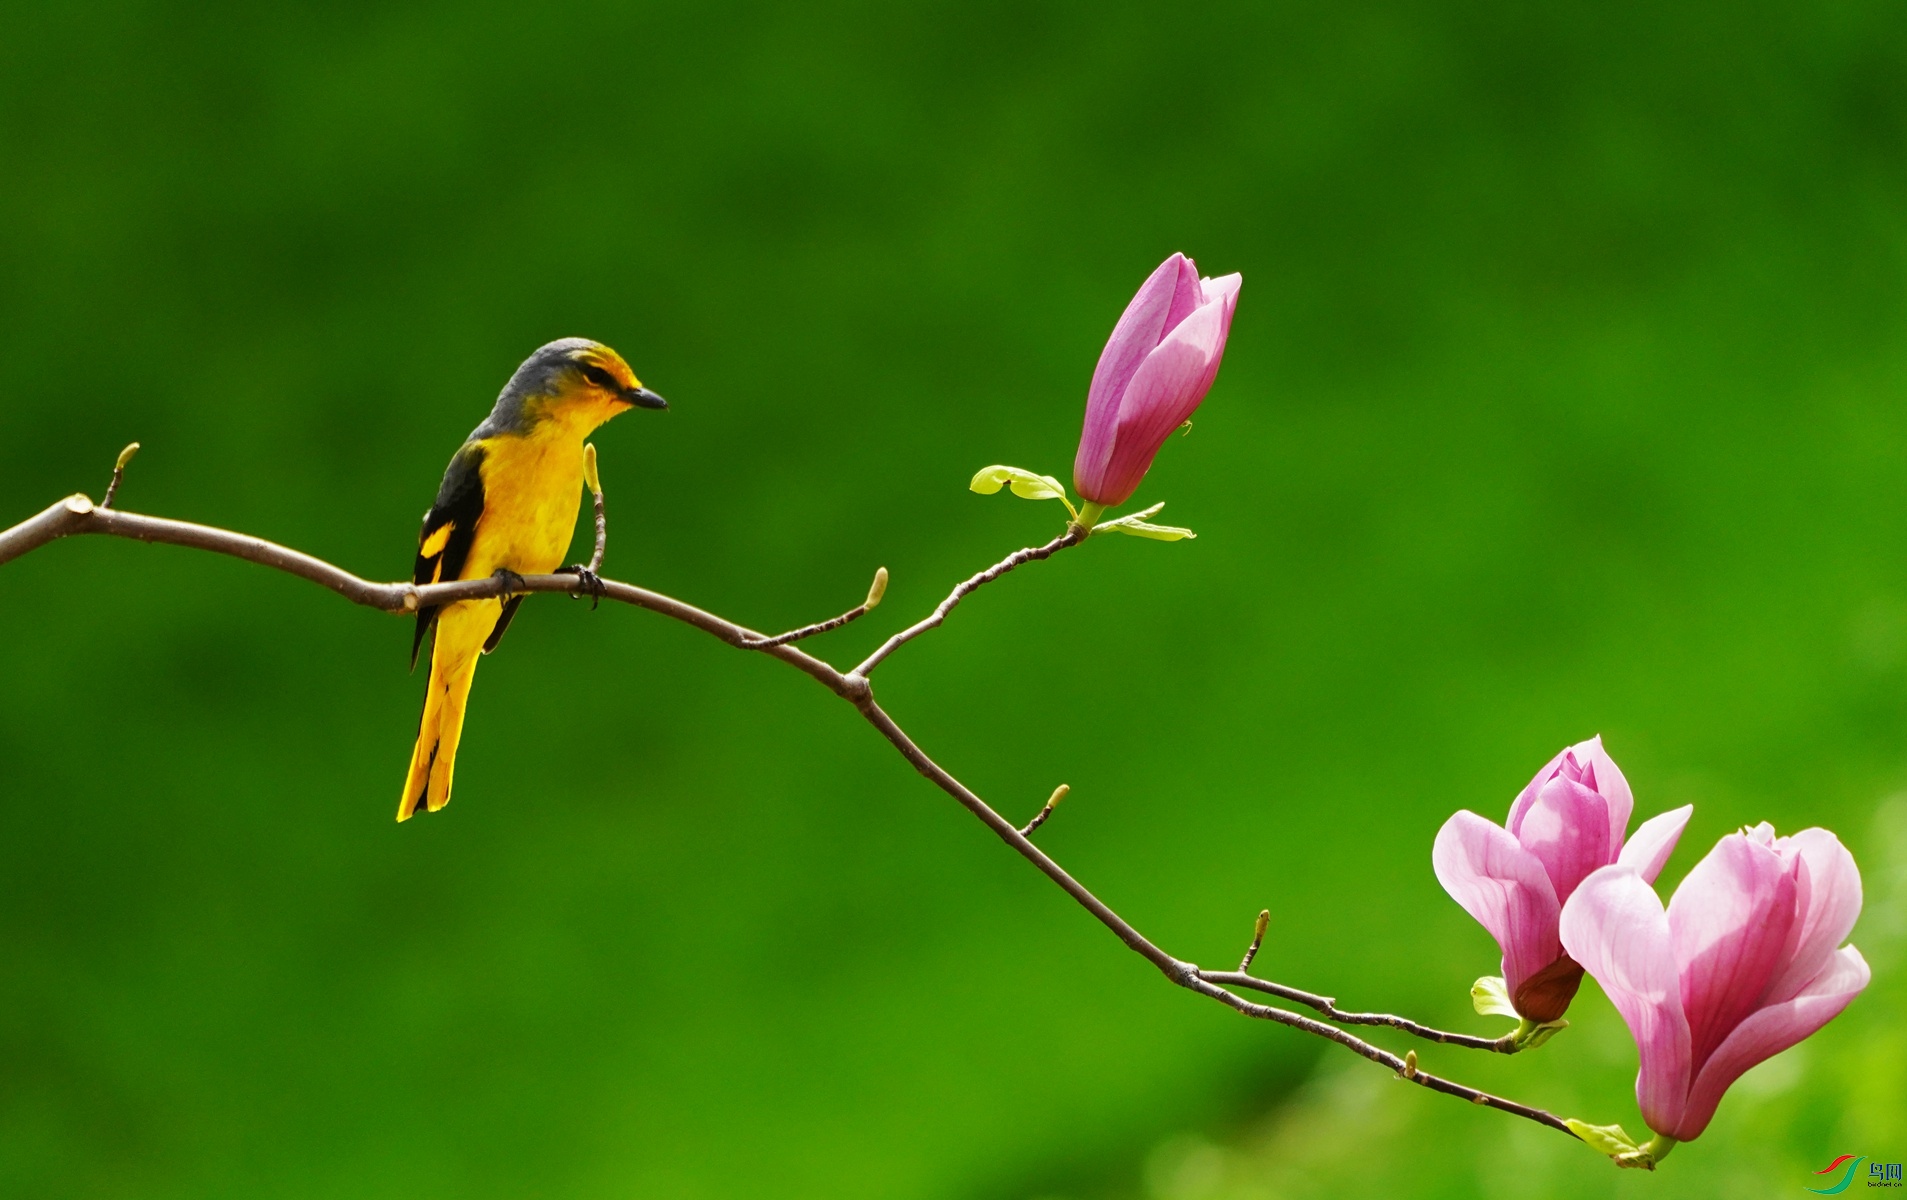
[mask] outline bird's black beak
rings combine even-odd
[[[620,394],[626,402],[637,407],[660,410],[668,408],[667,401],[661,396],[645,388],[624,389]]]

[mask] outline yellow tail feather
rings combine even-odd
[[[483,643],[497,619],[499,604],[493,600],[453,604],[444,610],[437,623],[426,702],[397,816],[401,823],[423,807],[432,813],[444,807],[450,798],[456,758],[469,694]]]

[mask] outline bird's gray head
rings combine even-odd
[[[491,414],[479,431],[483,436],[503,432],[525,433],[530,426],[551,419],[572,420],[591,428],[632,407],[663,409],[668,405],[662,397],[643,387],[620,354],[604,344],[585,338],[564,338],[543,345],[520,365],[502,391]]]

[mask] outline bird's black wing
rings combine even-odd
[[[485,453],[481,443],[466,443],[451,460],[434,504],[425,516],[419,537],[419,551],[413,568],[413,582],[419,585],[458,580],[471,548],[478,521],[484,511],[484,491],[480,469]],[[411,660],[414,669],[423,641],[438,617],[438,606],[429,606],[418,611]]]

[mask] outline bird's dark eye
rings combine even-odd
[[[612,391],[620,391],[620,385],[610,373],[599,366],[591,365],[583,365],[581,369],[586,378],[592,383],[601,388]]]

